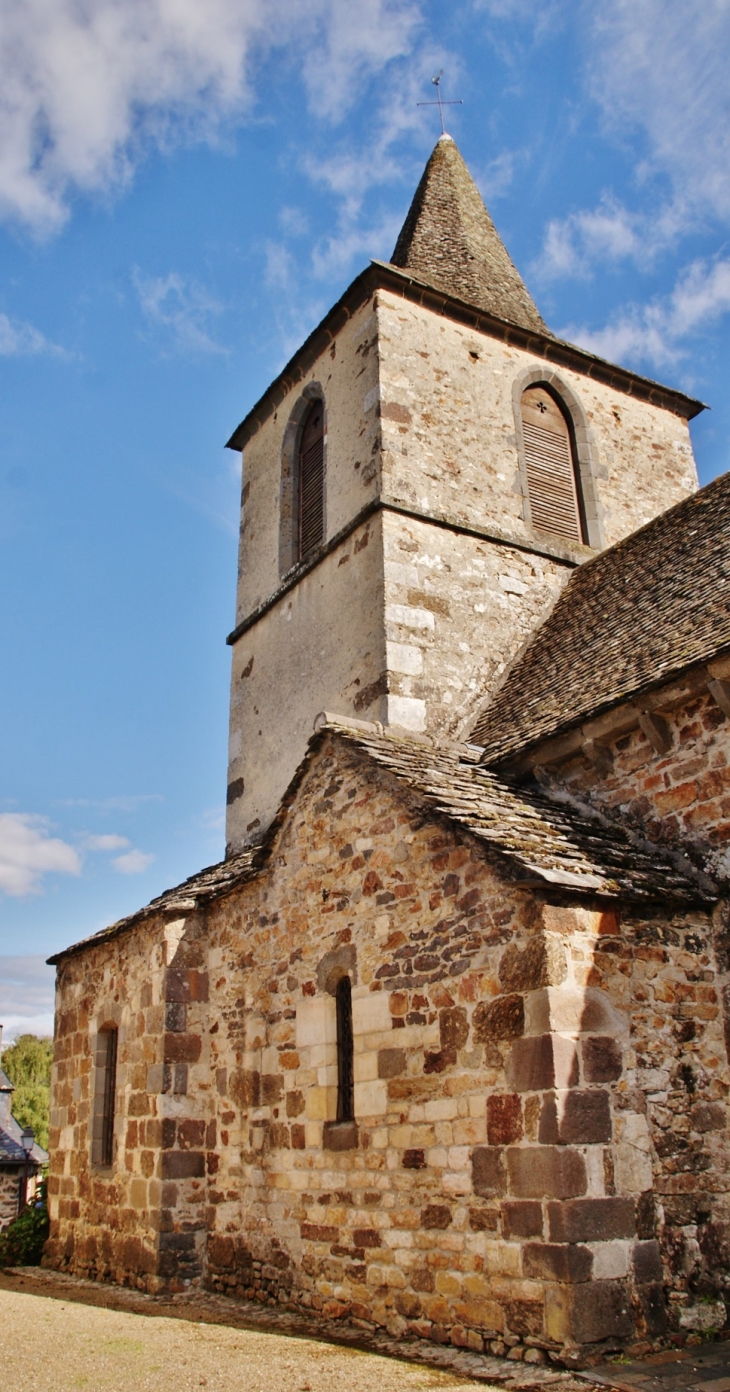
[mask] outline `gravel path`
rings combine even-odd
[[[444,1372],[312,1340],[100,1308],[0,1289],[0,1327],[3,1332],[2,1385],[7,1389],[29,1387],[35,1392],[199,1392],[200,1387],[215,1392],[441,1392],[474,1392],[475,1384]]]

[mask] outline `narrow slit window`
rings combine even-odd
[[[527,388],[523,395],[521,409],[526,475],[532,521],[535,528],[580,543],[584,543],[585,533],[582,518],[583,512],[569,424],[557,401],[543,386]]]
[[[337,1121],[354,1121],[354,1084],[353,1063],[354,1051],[353,1036],[351,983],[349,977],[344,977],[339,981],[336,990],[337,1040],[338,1082],[337,1105]]]
[[[298,469],[298,505],[297,510],[298,526],[297,537],[298,559],[302,561],[321,545],[324,539],[324,403],[320,400],[313,403],[304,421],[299,452]]]
[[[115,1026],[100,1030],[97,1039],[95,1103],[93,1120],[92,1159],[94,1163],[108,1168],[113,1164],[114,1150],[114,1129],[116,1098],[116,1077],[118,1032]]]

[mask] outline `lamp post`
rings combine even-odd
[[[23,1129],[20,1140],[20,1143],[24,1153],[25,1163],[23,1200],[19,1211],[21,1211],[28,1205],[29,1173],[30,1158],[34,1142],[34,1132],[32,1127],[27,1126]]]

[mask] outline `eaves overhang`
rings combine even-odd
[[[355,279],[301,346],[225,443],[227,448],[241,451],[332,342],[360,307],[379,289],[384,289],[476,331],[531,352],[550,363],[568,368],[635,398],[657,406],[689,420],[707,408],[704,402],[619,366],[552,335],[526,329],[490,314],[443,292],[408,271],[374,259]]]

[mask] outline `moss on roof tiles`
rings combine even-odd
[[[515,662],[497,694],[475,723],[470,739],[485,747],[485,763],[507,759],[679,674],[685,668],[707,661],[730,644],[730,476],[728,472],[575,571],[552,611]]]
[[[391,258],[391,265],[409,270],[433,287],[513,324],[544,334],[549,332],[498,233],[456,144],[449,136],[441,136],[427,164]]]

